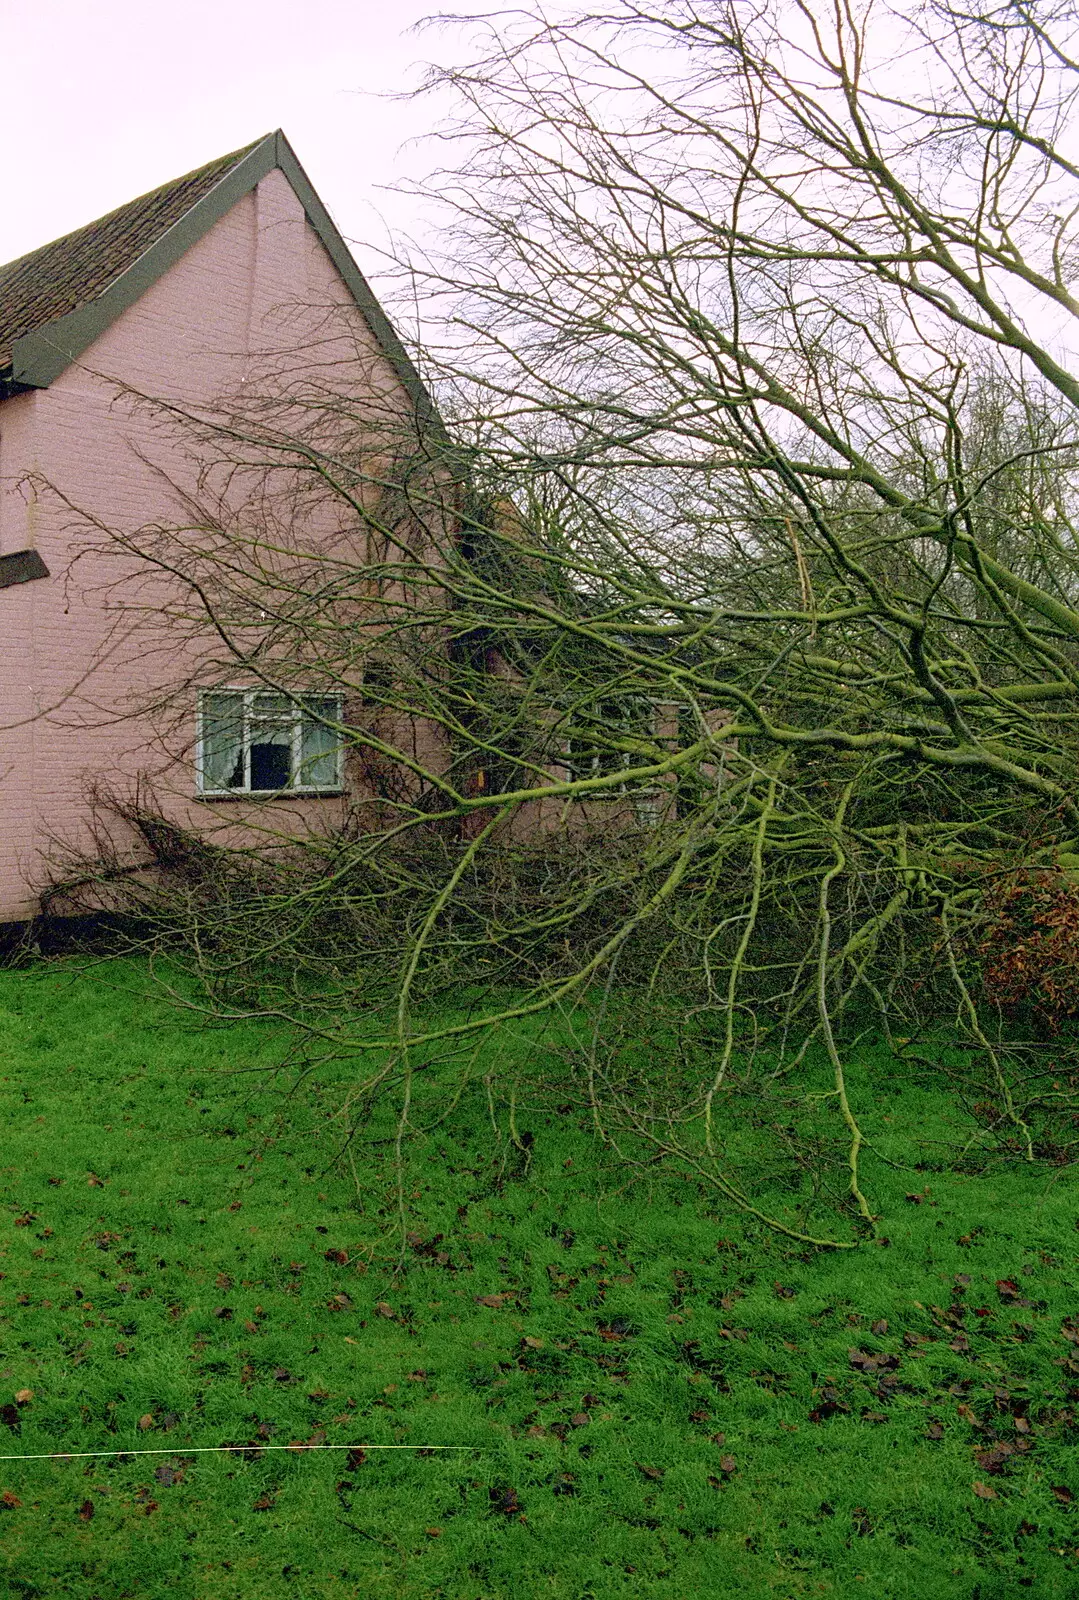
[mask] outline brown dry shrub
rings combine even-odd
[[[986,897],[987,924],[978,948],[986,998],[1011,1015],[1026,1015],[1057,1033],[1065,1022],[1079,1015],[1079,889],[1057,871],[1025,869],[1010,875]]]

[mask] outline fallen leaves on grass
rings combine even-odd
[[[147,1413],[139,1417],[137,1425],[139,1430],[144,1432],[153,1428],[155,1420],[153,1414]]]
[[[21,1506],[22,1502],[11,1490],[4,1490],[0,1495],[0,1506],[8,1510],[12,1510]]]
[[[276,1501],[276,1493],[268,1491],[258,1497],[253,1504],[252,1509],[255,1511],[266,1511],[272,1509]]]
[[[809,1420],[818,1423],[840,1412],[848,1412],[850,1408],[842,1398],[838,1391],[833,1386],[825,1386],[816,1392],[819,1396],[817,1405],[809,1413]]]
[[[244,1461],[253,1461],[261,1459],[261,1450],[258,1441],[242,1442],[238,1441],[222,1440],[219,1447],[223,1453],[241,1457]]]
[[[489,1488],[489,1499],[492,1511],[509,1517],[519,1515],[523,1510],[517,1491],[514,1487],[506,1485],[494,1485]]]
[[[375,1311],[378,1316],[392,1320],[396,1317],[393,1308],[386,1302],[380,1301],[375,1304]]]
[[[34,1391],[28,1388],[23,1388],[16,1391],[14,1395],[15,1404],[20,1407],[28,1405],[34,1398]]]
[[[157,1482],[164,1487],[171,1487],[179,1483],[183,1480],[188,1463],[182,1460],[163,1463],[156,1469],[154,1475]]]
[[[889,1353],[877,1353],[851,1347],[848,1351],[848,1362],[855,1369],[867,1374],[873,1374],[879,1371],[893,1370],[899,1366],[899,1356]]]
[[[1007,1441],[1003,1441],[983,1449],[979,1449],[974,1452],[974,1460],[977,1467],[982,1470],[991,1474],[1001,1474],[1010,1456],[1015,1455],[1015,1447]]]
[[[320,1448],[326,1443],[327,1433],[324,1427],[319,1426],[315,1428],[307,1440],[296,1440],[290,1441],[287,1447],[289,1451],[302,1452],[306,1450]]]
[[[95,1514],[95,1506],[91,1500],[87,1499],[79,1506],[77,1514],[79,1519],[85,1522],[92,1520]]]
[[[658,1481],[662,1480],[664,1473],[662,1469],[646,1465],[640,1462],[634,1463],[639,1472],[648,1479],[654,1481]]]
[[[431,1240],[425,1240],[421,1233],[411,1232],[406,1235],[406,1242],[417,1255],[432,1260],[437,1267],[454,1269],[449,1253],[444,1249],[439,1248],[444,1238],[443,1233],[437,1233]],[[460,1207],[457,1215],[462,1214]]]
[[[638,1331],[635,1325],[626,1317],[616,1316],[607,1321],[597,1324],[596,1331],[599,1337],[606,1342],[620,1342],[626,1338],[634,1336]]]
[[[987,1500],[993,1500],[998,1497],[995,1489],[991,1486],[977,1479],[973,1484],[973,1493],[980,1498]]]
[[[500,1309],[505,1305],[510,1296],[502,1293],[494,1293],[496,1294],[483,1295],[474,1297],[476,1303],[489,1308]]]
[[[1058,1501],[1062,1504],[1071,1504],[1074,1499],[1073,1492],[1067,1487],[1063,1485],[1051,1485],[1051,1491]]]
[[[995,1286],[1003,1304],[1029,1308],[1033,1306],[1034,1302],[1028,1298],[1022,1296],[1018,1284],[1012,1279],[996,1280]]]
[[[348,1253],[344,1249],[334,1248],[324,1251],[324,1259],[329,1262],[339,1265],[344,1266],[348,1265],[349,1259]]]

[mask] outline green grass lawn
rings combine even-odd
[[[0,973],[0,1085],[4,1122],[0,1210],[0,1456],[0,1501],[0,1569],[4,1596],[292,1600],[383,1595],[415,1600],[724,1596],[961,1597],[966,1600],[1079,1595],[1078,1309],[1074,1261],[1078,1207],[1073,1168],[1003,1166],[979,1177],[933,1170],[942,1144],[972,1130],[878,1047],[852,1066],[851,1087],[881,1159],[865,1166],[886,1239],[843,1254],[805,1251],[756,1228],[684,1179],[622,1172],[572,1095],[529,1099],[529,1074],[552,1037],[539,1025],[491,1041],[492,1059],[521,1073],[516,1125],[534,1136],[529,1161],[496,1142],[484,1087],[467,1088],[448,1117],[417,1141],[409,1171],[407,1260],[396,1273],[391,1123],[379,1120],[343,1161],[327,1089],[237,1069],[272,1065],[281,1041],[251,1027],[201,1033],[143,994],[138,972],[115,963],[80,976],[64,968]],[[263,1448],[301,1442],[467,1448],[292,1452]],[[246,1453],[195,1453],[223,1443],[247,1445]],[[77,1458],[90,1450],[164,1453]]]

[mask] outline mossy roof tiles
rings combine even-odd
[[[20,337],[95,300],[174,224],[187,214],[255,145],[251,145],[211,162],[121,206],[101,218],[0,267],[0,371],[11,366],[13,343]]]

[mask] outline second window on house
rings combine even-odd
[[[578,709],[573,716],[569,733],[564,745],[564,759],[571,778],[617,777],[624,771],[648,760],[648,753],[625,748],[625,744],[656,739],[656,709],[644,696],[627,696],[597,701]],[[609,791],[612,795],[626,792],[626,784],[620,782]]]
[[[342,785],[342,749],[336,728],[341,724],[342,702],[340,695],[305,696],[301,699],[259,690],[220,690],[202,692],[199,702],[197,776],[199,792],[206,795],[277,793],[284,791],[312,793],[339,791]]]

